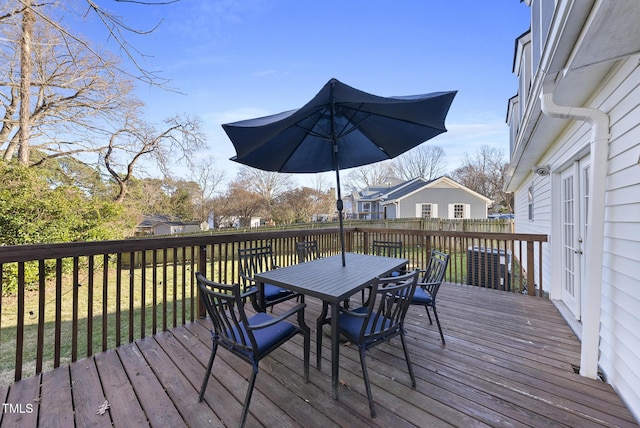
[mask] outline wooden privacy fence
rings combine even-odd
[[[114,241],[0,247],[0,278],[4,290],[15,284],[15,294],[0,295],[0,385],[22,379],[24,373],[37,373],[186,323],[204,314],[198,302],[194,272],[201,271],[213,280],[225,283],[238,282],[237,249],[270,243],[274,250],[277,266],[296,264],[295,243],[302,240],[317,239],[321,256],[338,254],[340,246],[338,228],[221,234],[203,234],[165,238],[151,238]],[[544,235],[505,234],[349,227],[345,229],[347,251],[369,253],[374,239],[403,241],[403,257],[409,259],[410,267],[425,267],[432,247],[452,254],[446,280],[451,282],[543,295],[542,277],[537,260],[541,260]]]

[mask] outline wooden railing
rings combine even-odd
[[[273,246],[277,265],[286,266],[296,263],[295,242],[307,239],[318,239],[321,256],[338,254],[340,249],[338,229],[326,229],[279,231],[184,236],[113,241],[0,247],[0,277],[3,287],[13,281],[17,284],[16,294],[0,296],[0,385],[20,380],[24,373],[33,374],[175,327],[203,315],[197,296],[194,272],[199,270],[217,282],[233,283],[238,281],[237,254],[239,248],[255,246],[268,242]],[[373,239],[402,240],[404,256],[412,267],[425,267],[432,247],[452,254],[446,281],[495,288],[513,292],[543,295],[542,274],[534,268],[534,260],[541,260],[544,235],[502,234],[370,228],[345,228],[347,251],[369,253]]]

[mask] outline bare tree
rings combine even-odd
[[[33,4],[31,0],[23,0],[25,5],[22,15],[22,25],[20,41],[20,88],[19,93],[21,101],[19,112],[19,121],[20,127],[17,134],[20,146],[19,153],[19,160],[21,164],[27,165],[29,158],[29,146],[30,112],[29,103],[24,100],[30,100],[31,96],[30,92],[31,82],[32,63],[31,58],[31,40],[33,32],[35,19],[32,7]]]
[[[193,118],[177,116],[166,120],[161,130],[134,118],[127,122],[125,126],[113,133],[110,139],[104,155],[104,164],[120,189],[115,199],[116,202],[122,202],[127,192],[127,185],[133,178],[134,167],[144,156],[152,156],[165,175],[169,175],[171,165],[183,160],[189,163],[196,151],[204,147],[205,136],[201,130],[199,121]]]
[[[151,6],[166,6],[181,1],[177,0],[76,0],[72,2],[55,1],[51,3],[40,3],[33,9],[38,18],[57,31],[66,41],[79,43],[84,46],[97,61],[102,61],[106,64],[111,62],[110,58],[104,57],[102,52],[72,31],[60,24],[60,20],[53,18],[55,10],[57,16],[63,15],[65,9],[71,13],[80,14],[84,17],[95,16],[102,23],[108,34],[108,39],[115,43],[118,51],[123,55],[139,74],[135,76],[122,66],[117,68],[118,73],[126,75],[151,85],[163,86],[170,80],[161,78],[159,74],[144,67],[140,60],[146,55],[129,42],[131,36],[152,34],[161,25],[162,19],[148,28],[141,28],[129,23],[119,15],[112,12],[102,4],[117,2],[131,7],[133,19],[141,13],[146,13],[139,8]]]
[[[214,212],[215,195],[223,181],[225,177],[224,171],[217,169],[215,164],[215,160],[210,157],[197,162],[192,170],[191,174],[192,180],[199,185],[199,190],[194,197],[194,202],[199,217],[201,221],[206,221],[210,213]]]
[[[45,129],[37,116],[53,118],[62,111],[53,105],[51,94],[65,94],[59,99],[74,100],[84,97],[86,110],[107,112],[94,106],[91,96],[77,90],[77,86],[90,89],[109,77],[123,76],[130,74],[107,54],[99,50],[60,24],[62,18],[54,19],[54,11],[60,11],[64,2],[36,3],[31,0],[11,0],[0,6],[0,19],[5,35],[8,31],[13,33],[7,40],[16,42],[21,49],[12,49],[10,44],[2,43],[2,55],[10,70],[0,70],[1,75],[9,78],[0,84],[7,89],[1,96],[4,109],[0,145],[7,144],[3,159],[11,159],[17,148],[19,162],[25,165],[29,164],[33,138]],[[151,84],[163,84],[156,74],[141,67],[137,59],[138,52],[128,43],[126,34],[147,34],[155,29],[140,30],[128,25],[119,17],[109,12],[94,0],[84,0],[90,12],[95,13],[108,30],[111,38],[115,40],[120,49],[141,74],[133,77]],[[134,5],[165,5],[177,1],[126,0],[122,2]],[[77,112],[58,118],[56,130],[58,135],[68,129],[69,124],[64,122]],[[15,108],[19,105],[19,121],[14,120]],[[12,51],[19,56],[19,61],[15,61],[8,54]],[[40,39],[36,41],[36,31],[40,33]],[[32,127],[40,126],[32,135]],[[107,88],[121,88],[118,84]],[[15,25],[21,17],[21,26]],[[79,122],[71,120],[76,127]],[[51,82],[58,79],[61,83]]]
[[[248,189],[243,181],[236,180],[229,185],[227,193],[222,197],[218,198],[216,202],[218,207],[216,217],[218,220],[218,224],[224,224],[223,219],[226,219],[227,226],[231,226],[233,219],[237,218],[240,222],[240,227],[246,227],[250,226],[251,218],[257,215],[263,208],[264,200],[259,194]]]
[[[25,65],[19,66],[18,53],[11,42],[0,46],[0,73],[6,80],[0,81],[0,106],[3,123],[0,132],[0,146],[4,150],[3,159],[10,160],[18,149],[21,164],[31,164],[32,153],[38,153],[35,163],[41,163],[51,158],[101,151],[100,141],[111,132],[108,128],[112,124],[122,123],[123,117],[142,105],[131,96],[132,84],[105,64],[88,55],[82,46],[76,43],[66,43],[59,35],[37,22],[32,34],[32,45],[30,67],[32,66],[30,90],[25,93],[20,88]],[[0,36],[8,40],[15,40],[21,35],[16,26],[1,25]],[[24,122],[22,109],[28,109],[28,120]],[[18,104],[21,108],[19,121],[16,116]],[[26,139],[20,136],[25,133],[30,136]]]
[[[273,208],[276,198],[285,192],[294,188],[295,184],[291,174],[287,174],[270,171],[265,171],[245,166],[240,169],[237,177],[237,181],[242,182],[247,188],[256,193],[263,199],[266,215],[270,215],[270,213]]]
[[[357,168],[350,172],[347,176],[347,188],[351,191],[355,191],[374,185],[383,184],[389,180],[396,178],[391,162],[380,162],[377,163]]]
[[[405,180],[409,180],[420,177],[427,180],[431,180],[439,177],[445,174],[446,170],[446,158],[444,150],[441,147],[433,145],[421,145],[397,157],[393,162],[393,169],[396,176]]]
[[[500,205],[508,212],[512,212],[513,208],[513,194],[504,192],[503,188],[508,168],[508,163],[504,158],[504,154],[502,150],[485,145],[477,150],[472,156],[466,154],[462,162],[462,165],[453,171],[452,178],[464,186],[493,200],[495,204]]]

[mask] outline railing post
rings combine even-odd
[[[528,295],[535,296],[535,290],[534,269],[534,241],[527,241],[527,285]]]
[[[206,252],[207,248],[206,245],[201,245],[199,248],[198,267],[198,271],[204,275],[206,275]],[[198,314],[199,318],[206,318],[206,309],[200,298],[200,292],[198,286],[196,295],[198,303]]]

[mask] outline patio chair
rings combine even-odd
[[[311,240],[305,241],[296,242],[296,251],[298,263],[300,263],[314,260],[319,258],[319,254],[317,240]]]
[[[412,300],[412,305],[420,305],[425,307],[430,324],[432,324],[431,316],[429,312],[430,307],[433,311],[434,315],[443,345],[445,340],[437,312],[436,305],[436,297],[441,284],[443,282],[450,256],[435,249],[432,249],[428,266],[422,273],[418,282],[418,286]]]
[[[416,270],[407,274],[395,277],[378,278],[371,284],[371,294],[367,304],[354,310],[339,307],[340,312],[338,316],[338,330],[347,340],[358,347],[364,380],[370,407],[371,417],[376,417],[376,413],[365,359],[366,351],[396,336],[400,336],[411,381],[411,385],[415,388],[416,382],[406,344],[404,326],[404,319],[416,289],[419,272]],[[320,334],[317,340],[322,340]]]
[[[386,241],[374,240],[373,242],[372,249],[373,255],[389,257],[394,257],[398,258],[403,256],[402,241]],[[397,276],[406,273],[406,271],[395,271],[390,274],[393,276]]]
[[[203,400],[217,350],[219,345],[252,365],[252,370],[239,424],[242,428],[245,424],[256,378],[258,373],[259,361],[300,332],[304,337],[304,380],[307,384],[309,380],[310,330],[304,321],[305,303],[299,304],[277,317],[261,312],[248,318],[244,309],[245,295],[241,294],[239,284],[230,285],[222,284],[211,281],[198,272],[196,276],[201,298],[213,325],[211,332],[212,340],[212,345],[210,357],[200,392],[199,401]],[[285,319],[297,314],[297,325]],[[253,288],[249,293],[257,293],[257,289]]]
[[[373,242],[372,249],[373,255],[389,257],[402,257],[402,241],[388,241],[374,240]]]
[[[255,274],[278,268],[274,261],[273,251],[270,243],[260,247],[246,248],[240,248],[238,252],[240,284],[242,288],[242,293],[250,296],[253,307],[258,312],[264,312],[269,307],[273,308],[274,305],[292,298],[299,298],[300,295],[291,291],[271,284],[264,284],[264,295],[260,296],[257,294],[247,294],[254,288],[258,289],[258,284],[254,277]],[[263,301],[264,307],[261,306]]]
[[[377,256],[392,257],[402,257],[402,241],[389,241],[373,240],[372,249],[372,254]],[[402,271],[395,271],[391,272],[390,276],[398,276],[406,273],[406,269]],[[363,288],[362,293],[362,301],[364,305],[365,299],[365,291]]]

